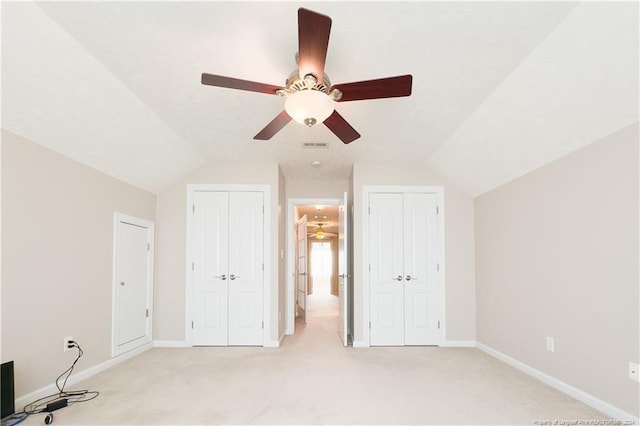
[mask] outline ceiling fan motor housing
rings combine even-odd
[[[336,89],[330,91],[331,83],[326,75],[323,76],[322,82],[318,82],[315,76],[308,74],[300,78],[298,70],[294,70],[289,76],[285,82],[286,87],[277,91],[278,95],[286,98],[285,105],[285,109],[290,116],[297,121],[310,127],[319,122],[323,122],[334,110],[334,101],[339,100],[343,93]]]
[[[328,77],[325,73],[321,82],[318,82],[315,76],[308,74],[301,78],[297,69],[292,71],[285,82],[285,88],[276,91],[276,94],[283,97],[287,97],[297,92],[305,90],[311,90],[323,93],[334,101],[339,101],[342,96],[342,92],[335,88],[330,91],[331,83]]]

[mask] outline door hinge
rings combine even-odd
[[[262,263],[261,267],[262,265],[262,271],[264,271],[264,263]]]
[[[371,264],[368,265],[368,270],[371,271]]]
[[[147,243],[147,251],[150,251],[150,243]]]
[[[146,316],[148,319],[149,315],[149,311],[150,310],[146,309]]]
[[[368,209],[368,213],[370,216],[371,212],[371,208],[369,205]]]
[[[194,329],[194,323],[192,320],[191,324],[191,328]]]
[[[194,262],[192,262],[192,271],[194,271]]]
[[[263,205],[262,208],[262,212],[264,216],[264,214],[265,210]]]
[[[440,266],[438,262],[437,267],[437,271],[441,270],[440,269]]]
[[[195,205],[192,205],[192,213],[195,213]]]
[[[264,329],[264,321],[262,321],[261,324],[262,329]]]
[[[437,328],[440,329],[440,321],[438,321],[437,324]]]
[[[371,321],[369,321],[369,329],[371,329]]]
[[[436,206],[436,213],[438,216],[439,212],[439,208],[440,207]]]

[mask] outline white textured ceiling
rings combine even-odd
[[[638,3],[601,2],[303,2],[82,2],[2,3],[2,127],[102,171],[156,193],[195,168],[212,161],[261,160],[279,162],[286,178],[347,179],[353,161],[422,161],[472,195],[480,194],[638,120]],[[407,98],[339,103],[336,108],[363,136],[346,147],[322,125],[309,129],[291,122],[270,141],[256,141],[251,138],[284,108],[281,97],[200,85],[200,73],[205,72],[280,85],[294,68],[297,44],[296,9],[301,6],[329,15],[333,20],[326,70],[334,84],[411,73],[414,78],[413,95]],[[302,150],[301,143],[328,141],[329,150]],[[311,160],[322,160],[322,170],[310,167]]]
[[[314,231],[317,229],[317,225],[321,223],[325,232],[338,233],[339,219],[339,206],[331,205],[322,206],[321,210],[314,205],[310,205],[306,206],[296,206],[297,217],[307,216],[307,221],[310,231]]]

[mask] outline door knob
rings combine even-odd
[[[346,274],[342,274],[338,275],[338,277],[343,279],[346,278]]]
[[[403,279],[402,275],[398,275],[398,276],[393,279],[397,281],[402,281]]]
[[[230,281],[231,280],[239,279],[240,277],[233,274],[232,273],[229,277]]]
[[[215,276],[214,278],[218,279],[225,280],[227,279],[226,274],[221,274],[223,275]]]
[[[121,283],[120,281],[120,286],[125,286],[125,282],[123,280]]]
[[[412,277],[411,275],[407,275],[405,279],[407,280],[405,281],[417,280],[417,277]]]

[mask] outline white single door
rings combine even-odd
[[[369,229],[370,243],[370,345],[404,345],[404,284],[403,237],[403,199],[402,194],[375,193],[370,195]]]
[[[194,276],[193,299],[193,345],[218,345],[225,346],[229,344],[228,333],[229,277],[229,192],[214,192],[196,191],[194,197],[193,226],[193,270]]]
[[[348,346],[348,306],[349,302],[348,297],[348,280],[350,276],[348,269],[348,240],[347,234],[348,228],[347,219],[347,193],[345,192],[343,198],[343,204],[339,206],[339,214],[338,218],[339,222],[338,243],[339,255],[338,262],[339,292],[338,290],[339,300],[339,332],[344,346]]]
[[[438,325],[439,317],[437,265],[437,198],[435,194],[408,193],[403,195],[404,205],[404,271],[405,313],[405,345],[438,345],[440,341],[440,331]]]
[[[263,192],[232,192],[229,196],[229,255],[228,278],[227,282],[229,291],[229,345],[263,345],[263,339],[263,228]]]
[[[306,317],[307,303],[306,305],[308,279],[307,270],[307,217],[305,215],[296,222],[296,281],[297,285],[296,292],[296,302],[297,314],[306,324]]]
[[[149,318],[151,306],[152,282],[152,259],[151,248],[153,241],[153,224],[147,221],[116,213],[115,218],[114,287],[114,308],[112,356],[115,356],[139,347],[151,341],[151,323]]]

